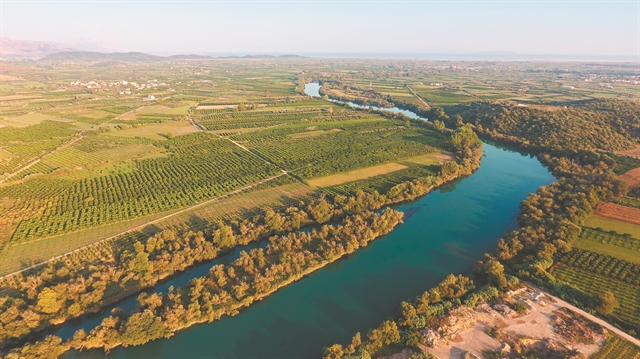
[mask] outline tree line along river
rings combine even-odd
[[[233,317],[224,317],[212,323],[196,325],[177,333],[169,339],[157,340],[138,347],[116,348],[109,354],[110,358],[286,358],[319,358],[323,347],[338,342],[349,342],[355,331],[363,333],[395,314],[401,301],[412,298],[438,283],[450,273],[468,272],[484,253],[493,249],[501,235],[517,227],[516,219],[521,201],[540,187],[554,181],[553,176],[534,157],[507,147],[484,142],[485,155],[477,172],[448,184],[414,201],[392,207],[405,213],[404,223],[392,232],[346,258],[333,263],[282,289]],[[165,293],[171,284],[176,287],[186,284],[191,278],[206,275],[210,267],[217,263],[231,261],[238,256],[239,250],[212,262],[201,265],[173,278],[153,290]],[[54,334],[69,338],[79,327],[89,331],[100,322],[103,315],[83,318],[63,325]],[[106,355],[99,350],[67,353],[63,358],[102,358]],[[135,307],[136,298],[132,297],[117,305],[127,311]]]

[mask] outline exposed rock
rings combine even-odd
[[[500,349],[500,353],[503,354],[507,354],[511,351],[511,347],[510,345],[506,343],[502,343]]]
[[[496,310],[496,311],[502,315],[507,318],[512,318],[515,313],[511,308],[504,304],[497,304],[492,307]]]
[[[439,334],[432,330],[427,328],[428,329],[423,329],[420,331],[426,341],[426,345],[433,348],[437,348],[440,343],[441,343],[442,339]]]

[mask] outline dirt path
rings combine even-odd
[[[0,277],[2,279],[33,269],[71,254],[113,239],[123,235],[143,229],[148,226],[162,221],[194,209],[247,190],[285,175],[287,175],[287,172],[283,170],[282,173],[251,184],[229,192],[223,195],[218,196],[208,200],[180,210],[138,226],[134,227],[98,241],[58,256],[53,257],[49,260],[38,263],[20,270]]]
[[[589,320],[597,324],[602,326],[607,329],[619,336],[629,341],[638,346],[640,346],[640,340],[637,339],[614,326],[610,324],[604,320],[586,312],[585,311],[570,304],[557,297],[554,296],[530,284],[527,284],[533,289],[544,293],[548,296],[554,299],[559,305],[564,307],[574,312],[583,316]]]
[[[5,181],[22,172],[35,165],[40,162],[42,158],[44,158],[53,154],[57,151],[65,148],[69,146],[83,138],[82,134],[83,130],[79,132],[79,137],[57,148],[25,166],[14,172],[2,179],[0,179],[0,184],[4,183]],[[120,115],[110,120],[103,123],[108,123],[115,120],[120,118],[126,115],[138,111],[146,106],[142,106],[142,107],[129,111]],[[193,124],[202,131],[200,127],[192,121]],[[90,129],[96,128],[95,126]]]
[[[407,84],[407,87],[412,94],[422,103],[425,107],[430,108],[429,104],[419,95],[409,86]]]
[[[196,128],[201,132],[203,132],[205,131],[200,125],[195,122],[191,116],[188,117],[192,125]]]
[[[39,163],[42,159],[47,157],[55,153],[60,150],[61,150],[70,146],[76,142],[82,139],[84,137],[81,135],[74,139],[69,142],[64,144],[50,152],[12,173],[0,180],[0,184],[1,184],[18,174]]]

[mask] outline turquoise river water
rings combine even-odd
[[[225,317],[212,323],[196,325],[175,334],[172,338],[154,341],[138,347],[116,348],[106,357],[115,358],[219,358],[229,359],[262,358],[320,358],[323,347],[338,342],[347,344],[357,331],[364,333],[395,314],[401,301],[412,298],[438,283],[450,273],[467,273],[484,253],[495,248],[498,238],[517,227],[516,219],[520,202],[541,186],[555,181],[552,175],[533,157],[506,147],[485,143],[485,155],[477,172],[468,177],[459,179],[412,202],[393,207],[405,213],[405,222],[392,232],[346,258],[339,260],[284,288],[233,317]],[[205,275],[213,264],[208,263],[177,276],[156,289],[165,293],[169,285],[182,285],[195,276]],[[101,315],[64,325],[56,333],[66,337],[79,328],[91,329],[98,323]],[[105,354],[98,350],[68,353],[64,358],[104,358]],[[129,310],[134,307],[135,297],[118,305]],[[229,261],[238,255],[234,253],[220,260]]]

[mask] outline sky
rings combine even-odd
[[[640,55],[640,0],[616,1],[524,1],[520,0],[412,1],[258,1],[150,1],[146,0],[130,1],[111,0],[97,1],[49,1],[0,0],[0,36],[20,40],[46,41],[73,46],[79,49],[103,51],[138,51],[155,53],[248,54],[264,53],[331,54],[425,54],[448,53],[486,53],[552,55],[616,56],[636,58]]]

